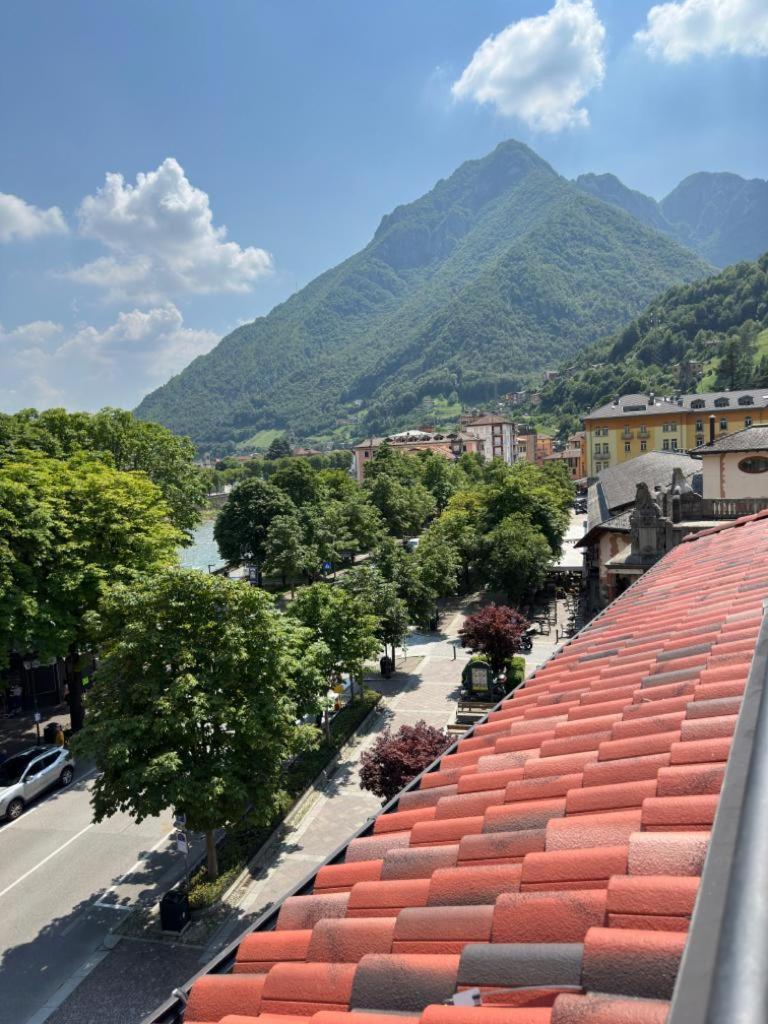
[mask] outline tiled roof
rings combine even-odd
[[[697,393],[675,396],[655,396],[652,405],[649,394],[642,393],[622,395],[613,402],[594,409],[583,419],[588,420],[615,417],[645,417],[656,415],[694,411],[717,413],[729,408],[734,409],[764,408],[768,403],[768,388],[747,390]]]
[[[319,870],[312,894],[290,897],[282,904],[274,931],[252,933],[240,942],[233,974],[201,976],[192,986],[185,1021],[240,1024],[392,1024],[393,1013],[417,1024],[664,1024],[705,860],[733,735],[768,595],[768,512],[697,535],[674,549],[468,734],[388,812],[377,817],[372,832],[350,842],[344,860]]]
[[[761,451],[768,450],[768,426],[751,426],[718,438],[712,443],[699,446],[692,450],[701,455],[705,455],[709,453],[730,452]]]
[[[635,503],[637,483],[645,483],[652,494],[657,487],[668,488],[671,484],[674,470],[679,468],[694,490],[701,494],[702,486],[702,464],[700,459],[695,459],[680,451],[650,451],[599,472],[596,482],[591,483],[588,494],[588,520],[590,529],[619,510]]]

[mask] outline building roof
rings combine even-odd
[[[768,426],[751,426],[718,438],[712,443],[699,446],[692,450],[700,455],[715,454],[725,452],[735,452],[764,451],[768,450]]]
[[[513,425],[513,421],[504,416],[495,414],[483,414],[467,422],[467,426],[496,425]]]
[[[645,417],[673,413],[696,411],[717,413],[727,409],[764,408],[768,406],[768,388],[758,389],[714,392],[673,396],[653,396],[641,393],[622,395],[614,401],[592,410],[584,419],[589,420],[616,417]]]
[[[251,932],[239,942],[233,974],[203,975],[191,987],[184,1021],[216,1022],[233,1013],[242,1024],[310,1024],[395,1024],[459,1024],[665,1024],[685,947],[698,951],[714,938],[706,912],[723,886],[704,885],[692,922],[702,872],[717,869],[723,839],[740,843],[742,795],[735,803],[731,781],[751,760],[742,745],[755,707],[755,677],[764,685],[763,605],[768,595],[768,512],[705,532],[678,546],[549,660],[375,819],[370,829],[314,875],[311,894],[288,897],[270,919],[275,930]],[[707,856],[712,828],[719,833],[710,861]],[[715,822],[721,786],[729,793]],[[695,992],[711,984],[706,967]]]
[[[637,483],[645,483],[651,492],[658,487],[667,487],[671,484],[673,472],[676,468],[680,469],[693,488],[701,493],[702,462],[680,451],[661,452],[651,451],[603,470],[599,473],[595,482],[590,486],[588,494],[588,520],[590,529],[609,518],[617,511],[635,503]]]
[[[480,441],[479,437],[470,431],[452,432],[430,432],[418,430],[408,430],[383,437],[371,437],[364,439],[354,446],[355,449],[367,449],[379,447],[386,442],[393,445],[403,444],[412,445],[422,444],[428,446],[435,443],[448,442],[459,440],[471,440]]]
[[[575,547],[587,547],[602,531],[621,533],[630,533],[631,529],[630,519],[632,512],[631,509],[622,512],[615,516],[596,523],[588,529],[584,536],[577,541]]]

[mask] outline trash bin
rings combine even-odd
[[[60,728],[60,724],[56,722],[50,722],[44,727],[43,734],[43,739],[46,744],[54,744],[56,740],[56,736]]]
[[[189,901],[187,893],[179,890],[172,890],[163,895],[160,901],[160,921],[162,930],[180,933],[190,920],[191,916]]]

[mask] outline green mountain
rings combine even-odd
[[[738,263],[707,279],[668,290],[623,329],[581,351],[557,381],[543,387],[540,408],[542,412],[577,416],[620,395],[654,390],[657,394],[762,387],[768,387],[768,252],[755,261]]]
[[[357,437],[421,418],[437,406],[455,408],[459,400],[474,402],[520,387],[535,374],[625,323],[668,285],[700,277],[712,268],[675,241],[568,182],[525,145],[507,141],[483,159],[468,162],[424,196],[385,215],[371,242],[360,252],[326,272],[267,315],[230,333],[217,347],[142,401],[136,413],[190,435],[202,449],[245,444],[257,431],[290,430],[300,438]]]
[[[612,174],[584,174],[573,183],[583,191],[624,210],[645,224],[673,237],[716,266],[723,267],[741,260],[758,258],[768,243],[768,181],[760,179],[747,180],[735,174],[701,172],[687,177],[667,196],[659,202],[626,186]]]

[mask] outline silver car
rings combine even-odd
[[[74,775],[74,760],[68,749],[54,745],[38,745],[21,751],[0,762],[0,818],[17,819],[32,800],[54,785],[67,786],[72,782]]]

